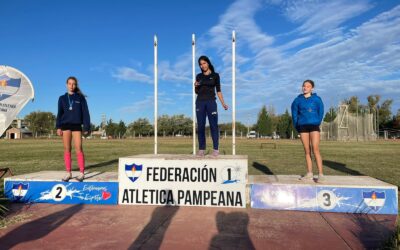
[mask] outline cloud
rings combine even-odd
[[[284,8],[284,12],[288,19],[294,22],[300,22],[301,24],[297,29],[300,33],[305,34],[316,32],[325,32],[336,28],[348,20],[353,18],[369,10],[372,6],[366,1],[348,1],[344,0],[336,1],[330,1],[287,1]]]
[[[115,72],[112,73],[112,77],[113,77],[119,80],[148,83],[150,84],[153,83],[153,78],[150,76],[143,73],[141,73],[137,70],[133,68],[127,67],[118,67]]]
[[[370,94],[381,94],[383,98],[394,98],[400,91],[398,70],[400,66],[400,28],[400,5],[367,20],[367,16],[357,19],[357,25],[352,23],[353,19],[375,7],[367,1],[281,1],[236,0],[219,18],[218,23],[208,29],[207,33],[196,36],[196,55],[205,54],[210,55],[212,61],[220,62],[217,69],[221,74],[224,96],[227,103],[231,103],[231,57],[232,53],[231,40],[232,29],[236,30],[237,37],[236,58],[236,74],[237,112],[238,120],[249,120],[248,115],[256,116],[262,105],[274,105],[279,113],[284,112],[290,105],[292,100],[300,91],[300,85],[305,78],[316,80],[318,93],[331,103],[338,103],[340,99],[353,95],[366,96]],[[160,79],[171,82],[181,89],[184,94],[171,94],[171,106],[178,99],[191,104],[191,52],[180,55],[176,61],[162,61],[159,65],[159,73]],[[268,15],[265,3],[281,6],[283,15],[295,25],[291,30],[282,30],[282,34],[269,35],[256,20],[256,14]],[[230,122],[231,112],[220,112],[221,122]],[[150,78],[143,77],[144,82]],[[132,69],[137,75],[138,71]]]

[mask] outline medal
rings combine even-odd
[[[68,93],[67,94],[69,106],[69,110],[72,111],[73,101],[74,103],[73,98],[71,102],[70,97]]]

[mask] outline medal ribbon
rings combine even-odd
[[[72,108],[74,100],[73,101],[73,98],[71,102],[70,97],[68,93],[67,94],[69,106],[69,110],[72,110]]]

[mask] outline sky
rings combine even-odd
[[[312,79],[316,84],[314,92],[321,96],[327,110],[330,106],[338,106],[341,100],[357,95],[364,104],[368,95],[379,94],[382,99],[393,99],[392,113],[396,113],[400,106],[400,2],[396,0],[337,0],[250,0],[154,1],[144,0],[130,1],[78,0],[60,1],[40,0],[36,1],[0,0],[1,14],[0,64],[14,67],[25,73],[34,85],[35,99],[22,110],[19,117],[23,117],[33,111],[57,112],[58,97],[66,92],[65,82],[68,76],[76,76],[79,80],[79,86],[87,96],[92,123],[99,126],[103,114],[117,123],[121,120],[128,124],[139,118],[148,118],[153,124],[154,114],[154,34],[158,39],[158,115],[184,114],[192,118],[192,34],[196,35],[196,62],[200,55],[208,55],[221,78],[222,92],[230,109],[225,112],[219,103],[219,122],[230,122],[232,118],[232,30],[236,31],[236,119],[246,124],[255,123],[262,105],[273,108],[278,115],[290,109],[291,102],[300,93],[302,81]],[[196,74],[201,71],[196,64]]]

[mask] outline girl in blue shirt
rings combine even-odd
[[[320,129],[319,127],[322,121],[324,113],[324,108],[322,100],[316,93],[311,93],[314,89],[314,82],[311,80],[304,80],[302,87],[302,92],[304,93],[296,97],[291,106],[293,124],[300,135],[301,140],[304,148],[307,167],[307,173],[301,178],[305,180],[313,180],[311,149],[313,151],[316,161],[319,173],[318,178],[318,182],[324,181],[324,178],[322,164],[322,160],[319,149],[320,137]]]
[[[72,178],[71,167],[71,143],[73,139],[78,164],[80,171],[80,173],[77,178],[78,181],[83,181],[84,177],[85,161],[82,146],[82,134],[85,136],[89,135],[90,131],[90,117],[87,103],[84,95],[78,87],[78,79],[72,76],[67,79],[66,85],[67,89],[67,93],[59,97],[58,104],[58,111],[56,123],[57,130],[57,134],[63,138],[64,152],[64,160],[67,173],[66,174],[62,181],[68,181]],[[83,126],[83,132],[82,129],[82,124]]]

